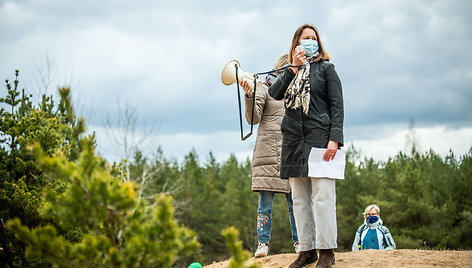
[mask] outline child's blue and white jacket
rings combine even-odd
[[[359,227],[355,235],[354,241],[352,247],[352,251],[356,251],[362,249],[395,249],[396,245],[388,228],[382,225],[383,223],[380,217],[377,222],[373,223],[369,223],[364,220],[364,224]]]

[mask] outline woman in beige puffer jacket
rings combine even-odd
[[[259,201],[257,221],[258,247],[255,253],[255,257],[262,257],[268,255],[268,244],[270,240],[272,220],[272,211],[274,196],[276,192],[285,194],[288,206],[290,223],[292,231],[292,239],[294,242],[295,250],[297,253],[298,238],[292,208],[293,204],[291,196],[291,190],[288,180],[281,179],[279,174],[282,139],[282,135],[280,127],[284,114],[284,106],[283,101],[278,101],[272,98],[268,93],[268,88],[277,77],[273,74],[268,74],[261,88],[256,88],[256,94],[253,124],[259,124],[255,146],[253,153],[252,168],[252,191],[259,191]],[[241,85],[246,93],[245,96],[245,114],[247,122],[250,124],[253,111],[253,93],[249,88],[248,83],[242,80]],[[286,53],[275,62],[275,69],[280,68],[288,63],[288,56]]]

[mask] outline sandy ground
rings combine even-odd
[[[457,251],[417,250],[413,250],[402,249],[398,250],[365,250],[354,252],[342,252],[344,253],[335,252],[335,263],[332,268],[340,268],[347,267],[351,268],[360,267],[413,267],[417,268],[422,267],[472,267],[472,251]],[[256,259],[252,258],[247,262],[250,263],[256,261],[260,262],[262,268],[284,268],[289,266],[289,264],[295,260],[297,256],[296,254],[279,254]],[[228,266],[229,261],[225,261],[205,266],[205,268],[222,268]],[[314,268],[316,263],[306,266],[309,268]]]

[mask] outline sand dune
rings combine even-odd
[[[335,252],[335,257],[336,261],[332,268],[340,268],[347,267],[351,268],[360,267],[413,267],[417,268],[422,267],[472,267],[472,251],[450,251],[446,250],[442,251],[434,250],[419,250],[401,249],[399,250],[364,250],[356,252]],[[256,261],[261,263],[261,268],[285,268],[296,259],[297,254],[280,254],[278,255],[270,255],[266,257],[257,259],[252,258],[247,263],[251,263]],[[205,266],[205,268],[222,268],[228,266],[229,261],[225,261]],[[308,268],[314,268],[316,263],[306,266]]]

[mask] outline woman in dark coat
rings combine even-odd
[[[280,176],[289,180],[292,190],[294,216],[298,232],[300,255],[290,267],[302,267],[319,259],[316,249],[320,250],[320,259],[315,267],[330,267],[334,260],[334,254],[333,249],[337,247],[337,240],[335,179],[308,177],[308,160],[310,152],[313,148],[325,148],[326,152],[323,157],[326,162],[334,158],[339,147],[343,146],[343,126],[344,114],[341,82],[336,72],[333,64],[329,62],[330,56],[323,48],[318,32],[315,27],[309,24],[305,24],[298,28],[294,34],[289,54],[289,61],[293,66],[283,72],[269,89],[269,94],[275,99],[279,100],[284,99],[285,105],[285,114],[281,127],[283,137]]]

